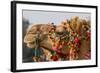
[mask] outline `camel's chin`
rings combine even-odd
[[[30,48],[35,48],[36,45],[34,44],[27,43],[27,47]]]

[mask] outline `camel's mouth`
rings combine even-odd
[[[30,43],[30,44],[35,42],[35,40],[36,36],[32,34],[29,34],[25,36],[24,39],[25,44],[26,43]]]
[[[24,43],[28,44],[27,45],[27,47],[32,48],[36,47],[35,46],[35,42],[36,38],[35,39],[36,36],[32,34],[26,34],[26,36],[24,38]]]

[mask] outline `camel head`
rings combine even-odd
[[[35,48],[36,46],[36,42],[37,36],[39,33],[39,38],[38,36],[40,46],[48,47],[48,45],[51,49],[51,43],[50,43],[48,38],[49,30],[53,27],[55,27],[53,25],[49,23],[50,24],[34,24],[30,25],[27,29],[26,34],[24,38],[24,43],[26,43],[27,47],[31,48]]]

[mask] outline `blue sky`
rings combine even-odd
[[[81,13],[77,12],[79,13],[73,12],[61,12],[47,11],[36,11],[32,10],[34,11],[30,10],[23,10],[23,17],[28,20],[29,20],[30,23],[38,24],[39,23],[52,23],[53,21],[54,24],[58,24],[62,22],[60,21],[63,21],[65,19],[71,19],[71,17],[76,16],[78,16],[83,19],[90,20],[91,18],[91,14],[89,13]]]

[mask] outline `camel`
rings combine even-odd
[[[27,47],[31,48],[35,48],[37,47],[36,40],[38,36],[39,43],[38,41],[39,45],[39,48],[40,46],[43,51],[45,56],[48,61],[51,60],[51,56],[52,56],[51,52],[54,51],[58,52],[55,50],[57,49],[53,49],[53,47],[54,45],[54,48],[58,46],[57,45],[64,43],[63,41],[60,41],[66,38],[67,37],[69,36],[65,35],[66,32],[70,32],[71,34],[69,35],[73,36],[77,36],[75,35],[78,34],[77,37],[78,35],[80,39],[84,38],[83,36],[84,32],[86,35],[87,31],[90,31],[90,22],[83,19],[80,19],[80,18],[76,16],[76,17],[71,18],[70,20],[66,20],[66,19],[63,21],[58,25],[57,26],[52,23],[42,24],[34,24],[30,25],[27,29],[26,34],[24,38],[24,43],[26,43]],[[65,55],[66,53],[71,55],[73,55],[69,57],[66,57],[66,60],[74,60],[78,59],[81,60],[85,59],[84,56],[89,50],[90,52],[90,42],[91,42],[89,38],[88,40],[90,41],[87,41],[87,39],[85,39],[81,41],[81,45],[79,50],[78,48],[78,52],[76,56],[74,57],[75,54],[70,54],[75,52],[75,49],[73,52],[73,48],[69,49],[60,49],[60,51],[63,52],[61,53]],[[70,40],[69,43],[66,44],[68,44],[72,46],[73,46],[71,42],[70,44]],[[55,32],[57,33],[55,36]],[[37,61],[39,60],[33,59]],[[62,47],[65,48],[67,47]],[[59,47],[61,47],[60,45]],[[74,33],[76,34],[73,34]]]

